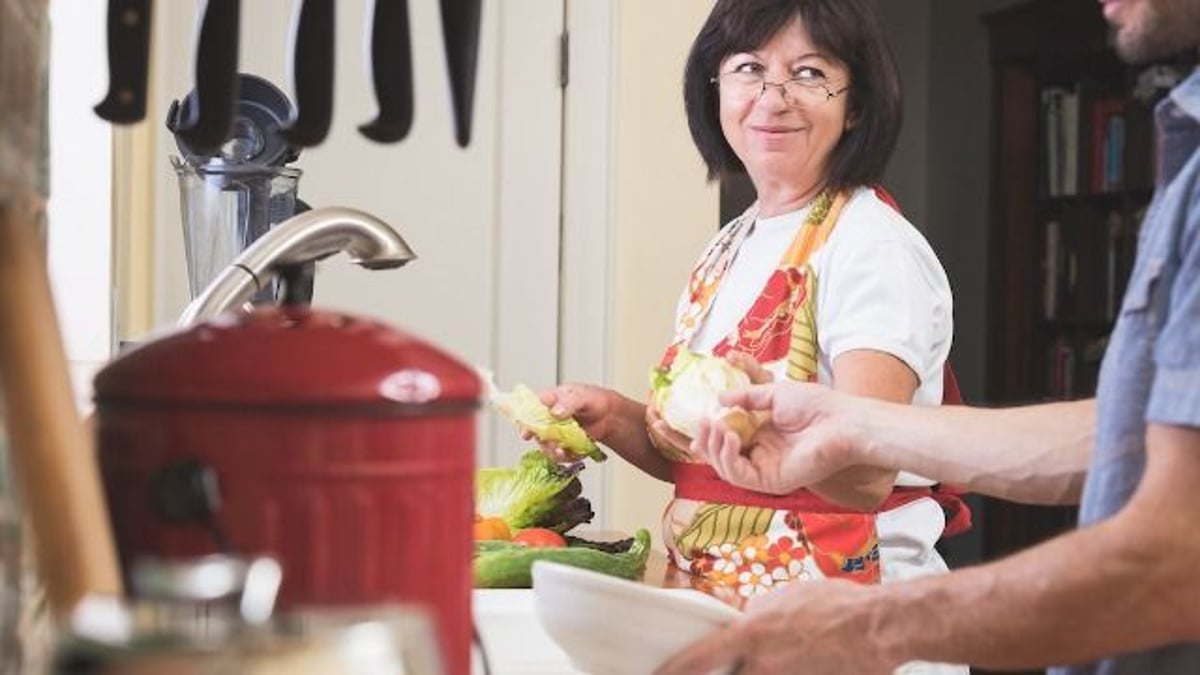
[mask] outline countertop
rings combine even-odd
[[[572,667],[568,658],[543,629],[535,613],[532,589],[476,589],[473,593],[473,612],[493,675],[530,675],[575,674],[580,672]],[[652,551],[648,559],[643,583],[663,588],[687,588],[691,587],[688,575],[669,565],[666,555],[658,551]],[[473,657],[473,675],[483,675],[482,664],[477,650]]]

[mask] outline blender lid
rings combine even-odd
[[[383,415],[427,414],[435,410],[448,414],[473,412],[478,405],[482,385],[473,369],[431,344],[378,321],[304,307],[272,305],[244,313],[231,313],[135,347],[109,364],[95,378],[96,401],[102,407],[108,404],[173,403],[293,410],[302,408],[318,414],[338,409],[366,407]]]
[[[197,103],[197,93],[194,89],[181,100],[173,101],[167,115],[166,126],[174,135],[179,150],[189,163],[198,166],[217,160],[229,164],[253,164],[267,166],[282,166],[298,159],[300,149],[287,141],[281,130],[294,114],[294,108],[284,92],[267,80],[251,74],[241,73],[238,77],[238,96],[236,101],[234,118],[226,141],[217,155],[201,152],[194,148],[177,131],[181,120],[189,119]]]

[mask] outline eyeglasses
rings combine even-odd
[[[795,77],[779,82],[769,82],[762,71],[753,71],[735,70],[709,79],[711,83],[718,84],[724,94],[736,102],[745,102],[756,101],[763,96],[768,86],[780,88],[785,99],[795,105],[813,106],[832,99],[849,90],[849,84],[836,90],[832,90],[823,76],[810,74]]]

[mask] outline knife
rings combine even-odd
[[[296,103],[296,111],[292,118],[280,131],[293,146],[308,147],[320,144],[326,137],[330,128],[333,104],[335,12],[333,0],[301,0],[292,32],[292,58],[290,69]]]
[[[184,114],[170,116],[167,127],[199,154],[216,154],[229,134],[234,116],[237,82],[240,0],[206,0],[202,15],[195,61],[195,79],[196,106],[178,111]]]
[[[109,62],[109,90],[103,101],[93,107],[99,118],[118,124],[131,124],[141,121],[145,117],[148,64],[151,30],[152,0],[110,0],[107,15],[107,47]]]
[[[358,127],[359,131],[369,139],[382,143],[393,143],[402,140],[411,128],[414,108],[411,42],[407,0],[375,0],[370,45],[370,66],[379,111],[375,119]]]
[[[443,34],[451,87],[456,139],[460,147],[466,147],[470,141],[481,13],[480,0],[440,0]]]

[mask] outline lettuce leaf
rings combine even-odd
[[[597,462],[606,460],[607,456],[574,419],[556,419],[534,391],[524,384],[516,384],[510,392],[499,391],[490,373],[481,370],[490,403],[499,412],[510,419],[519,429],[529,431],[541,441],[555,443],[576,458],[589,457]]]

